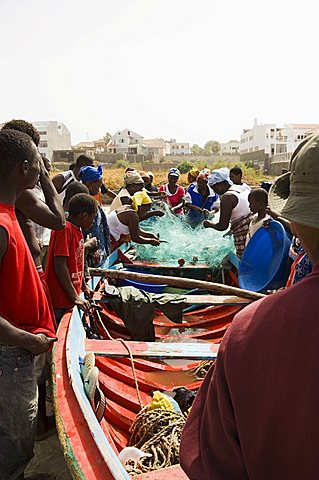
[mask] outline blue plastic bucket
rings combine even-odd
[[[245,249],[241,260],[239,264],[238,274],[239,286],[241,288],[257,292],[265,292],[266,290],[277,289],[284,286],[287,280],[289,272],[288,261],[288,255],[290,244],[291,243],[282,225],[278,221],[270,220],[268,228],[260,227],[250,240]]]
[[[154,293],[163,293],[164,289],[165,289],[166,285],[162,284],[150,284],[127,279],[125,279],[120,282],[122,286],[132,286],[136,288],[147,292]]]
[[[133,280],[127,279],[121,279],[119,283],[123,286],[132,286],[138,289],[151,293],[163,293],[164,290],[167,285],[163,284],[156,284],[141,282]],[[127,272],[133,271],[134,273],[134,270],[130,270],[129,268],[124,268],[126,269],[122,269],[122,271],[129,271]],[[139,273],[148,273],[141,270]]]

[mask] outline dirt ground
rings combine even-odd
[[[73,480],[67,466],[59,443],[58,436],[55,434],[42,441],[36,443],[34,453],[34,457],[25,472],[26,477],[38,474],[47,474],[55,476],[55,480]]]

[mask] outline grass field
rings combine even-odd
[[[124,168],[104,170],[103,175],[103,179],[108,188],[112,190],[118,190],[123,184]],[[257,171],[252,168],[246,168],[242,168],[244,173],[244,177],[243,178],[245,182],[252,186],[259,186],[262,180],[266,180],[272,178],[261,174]],[[152,172],[154,175],[154,184],[157,186],[161,185],[167,182],[167,172],[160,170],[155,169],[157,168],[152,168]],[[187,174],[181,174],[180,179],[178,183],[184,186],[188,186],[187,178]]]
[[[123,177],[125,168],[104,168],[103,175],[103,180],[106,186],[112,190],[117,191],[123,186]],[[266,176],[250,167],[248,167],[243,163],[236,163],[243,171],[243,180],[251,186],[259,186],[263,180],[271,180],[273,177]],[[163,170],[163,168],[157,168],[156,164],[150,164],[149,169],[154,173],[154,184],[157,186],[161,185],[167,182],[167,171]],[[230,162],[226,163],[218,162],[209,166],[213,169],[224,167],[231,168],[236,165]],[[179,184],[185,187],[188,187],[187,174],[185,173],[180,176]],[[53,168],[51,175],[52,176],[60,172]],[[201,165],[197,165],[198,169],[200,170],[205,166]],[[138,166],[136,166],[137,170]]]

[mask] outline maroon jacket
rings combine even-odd
[[[266,480],[317,480],[319,476],[319,265],[317,264],[311,274],[294,286],[249,305],[236,316],[221,345],[214,371],[209,371],[197,395],[182,435],[180,458],[182,467],[191,480],[235,480],[239,479]]]

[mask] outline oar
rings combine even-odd
[[[153,275],[136,272],[123,271],[110,269],[90,268],[90,274],[93,276],[104,276],[115,279],[127,279],[149,283],[162,284],[189,289],[198,288],[225,295],[227,294],[249,299],[254,301],[264,297],[266,295],[222,284],[205,281],[183,278],[157,275]]]

